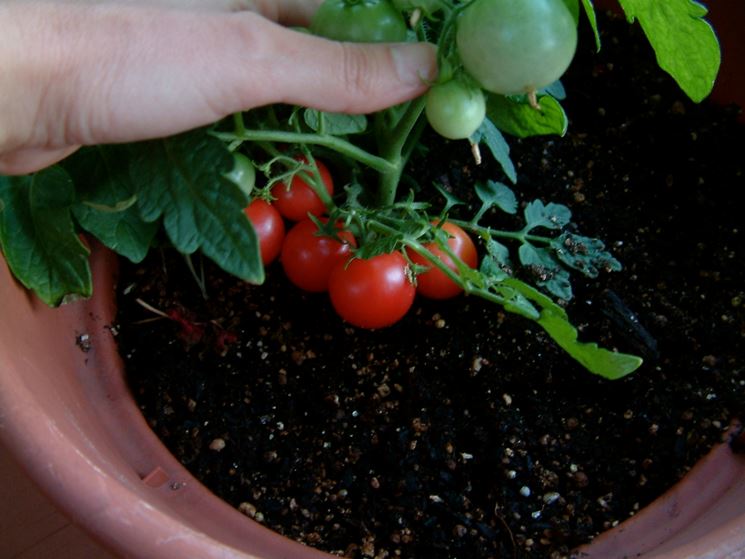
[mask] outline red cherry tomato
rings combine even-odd
[[[259,242],[260,252],[263,264],[267,265],[275,260],[280,253],[285,235],[285,227],[282,217],[276,209],[264,200],[260,199],[255,199],[244,210],[244,212],[250,220],[257,235]]]
[[[416,291],[409,278],[407,261],[399,251],[386,254],[382,254],[365,260],[355,259],[348,263],[338,263],[332,271],[329,282],[329,293],[333,307],[344,320],[356,326],[369,329],[386,327],[393,324],[402,318],[412,305]]]
[[[283,183],[275,185],[270,192],[275,199],[273,204],[283,217],[291,221],[300,221],[306,219],[309,213],[316,216],[321,215],[327,210],[324,204],[304,178],[305,174],[311,171],[304,171],[294,175],[289,185]],[[332,195],[334,190],[332,177],[328,169],[322,161],[315,159],[322,181],[328,193]],[[304,157],[298,157],[297,161],[308,162]]]
[[[415,251],[411,251],[410,258],[416,264],[431,268],[417,276],[417,293],[425,297],[436,299],[447,299],[455,296],[462,291],[461,287],[450,279],[440,270],[436,268],[423,256]],[[478,262],[477,250],[472,240],[464,230],[457,225],[446,221],[441,228],[451,236],[447,242],[450,249],[471,268],[475,268]],[[433,242],[425,244],[426,248],[436,256],[451,269],[456,272],[457,268],[453,260]]]
[[[312,220],[307,219],[294,225],[287,234],[282,248],[280,260],[288,279],[299,288],[311,292],[322,292],[328,289],[329,279],[332,270],[337,263],[347,261],[351,254],[351,247],[356,247],[356,242],[352,234],[347,231],[339,231],[338,236],[342,241],[329,237],[316,235],[318,227]]]

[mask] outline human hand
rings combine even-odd
[[[334,112],[369,113],[423,94],[436,71],[434,48],[428,44],[365,45],[333,42],[289,29],[284,25],[306,25],[321,0],[7,0],[0,3],[0,165],[0,174],[21,174],[35,171],[64,158],[82,145],[136,141],[169,135],[210,123],[238,111],[272,103],[291,103]]]

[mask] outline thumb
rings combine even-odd
[[[267,102],[284,102],[333,112],[356,113],[370,113],[409,100],[424,93],[436,76],[437,69],[434,45],[424,43],[368,44],[336,42],[274,26],[272,45],[268,53],[272,60],[266,75],[270,78],[263,83],[265,90],[256,93],[266,97]]]

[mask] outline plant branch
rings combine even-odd
[[[528,234],[524,230],[514,231],[507,231],[494,229],[478,225],[471,221],[467,221],[450,218],[448,220],[463,228],[471,231],[483,238],[492,237],[507,239],[517,240],[522,242],[527,241],[549,245],[553,240],[553,238],[544,236]]]
[[[256,142],[272,142],[294,144],[316,145],[325,147],[342,154],[367,166],[381,173],[387,173],[395,170],[395,165],[383,158],[373,155],[365,150],[345,140],[329,135],[283,131],[246,129],[242,134],[231,132],[211,132],[216,137],[227,142],[238,140]]]
[[[394,128],[387,134],[382,134],[377,138],[378,148],[382,157],[393,166],[390,170],[380,172],[377,197],[378,206],[389,206],[395,201],[397,190],[407,157],[403,156],[403,151],[411,134],[420,118],[424,109],[424,96],[412,100]]]

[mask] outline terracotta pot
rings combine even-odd
[[[110,252],[94,246],[92,261],[95,279],[95,297],[53,311],[28,293],[11,278],[5,262],[0,259],[0,308],[4,309],[0,329],[0,426],[2,441],[55,504],[108,548],[129,558],[257,558],[332,557],[277,535],[224,503],[192,477],[157,439],[144,420],[126,387],[111,325],[114,313],[113,286],[116,261]],[[735,455],[726,444],[715,448],[680,484],[632,519],[598,538],[590,547],[580,550],[581,556],[607,559],[636,556],[667,558],[698,557],[720,558],[738,557],[745,552],[745,457]]]

